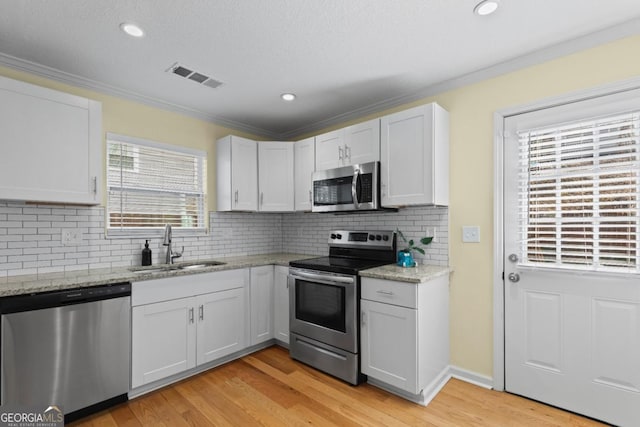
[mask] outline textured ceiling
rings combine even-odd
[[[477,0],[92,0],[2,0],[0,19],[0,50],[7,65],[7,55],[60,71],[68,79],[80,77],[86,85],[108,89],[270,137],[294,136],[365,111],[373,111],[447,81],[561,43],[640,18],[640,0],[503,0],[496,14],[483,18],[472,14]],[[225,83],[217,89],[210,89],[165,71],[176,61]],[[133,39],[120,31],[119,23],[136,22],[147,32],[145,38]],[[278,96],[284,92],[296,92],[297,101],[285,104]]]

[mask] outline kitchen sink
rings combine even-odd
[[[162,264],[157,266],[149,267],[150,266],[133,267],[129,268],[130,271],[137,274],[150,274],[155,273],[172,271],[179,270],[196,270],[225,264],[224,262],[214,261],[198,261],[194,262],[182,263],[167,265],[169,264]]]
[[[205,262],[200,262],[184,264],[176,264],[171,267],[176,268],[182,270],[188,270],[204,268],[226,264],[224,262],[214,261],[207,261]]]
[[[129,268],[130,271],[137,274],[152,273],[162,272],[166,271],[170,271],[172,269],[168,266],[164,266],[160,267],[161,266],[157,267],[135,267]]]

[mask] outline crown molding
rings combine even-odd
[[[73,86],[82,88],[108,95],[126,99],[153,107],[173,112],[216,124],[222,126],[252,134],[276,139],[280,136],[278,133],[239,122],[227,119],[184,106],[172,103],[156,98],[140,94],[59,70],[9,55],[0,52],[0,65]]]
[[[294,139],[299,136],[321,131],[332,126],[369,115],[378,113],[468,85],[551,60],[622,38],[640,34],[640,16],[620,24],[538,50],[507,61],[441,82],[410,93],[407,93],[340,114],[285,132],[276,132],[210,114],[191,108],[126,90],[8,55],[0,53],[0,65],[63,83],[122,98],[203,120],[225,127],[276,140]]]
[[[395,97],[322,120],[307,125],[282,134],[282,138],[292,138],[326,129],[332,126],[372,114],[378,113],[465,86],[555,59],[609,42],[631,36],[640,34],[640,18],[635,18],[623,23],[560,43],[552,45],[512,59],[463,75],[429,86],[417,91],[400,95]]]

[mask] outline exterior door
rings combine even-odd
[[[637,425],[640,415],[640,215],[640,95],[635,91],[587,100],[506,118],[504,124],[504,232],[505,390],[614,424],[625,426]]]

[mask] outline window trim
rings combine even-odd
[[[108,158],[109,154],[108,149],[108,145],[110,141],[134,144],[145,147],[164,150],[201,157],[205,166],[207,162],[207,152],[205,151],[182,146],[168,144],[146,139],[119,134],[115,133],[107,132],[105,140],[105,159],[104,163],[105,169],[105,176],[106,200],[104,212],[105,216],[104,229],[105,227],[105,238],[110,239],[143,238],[161,238],[164,234],[164,229],[157,227],[153,227],[109,228],[109,217],[108,194],[109,189],[108,180]],[[203,227],[199,228],[185,228],[175,227],[171,230],[174,237],[195,237],[208,235],[209,231],[209,215],[207,203],[208,194],[207,187],[207,177],[201,175],[200,177],[204,196],[204,200],[202,209],[203,221]]]

